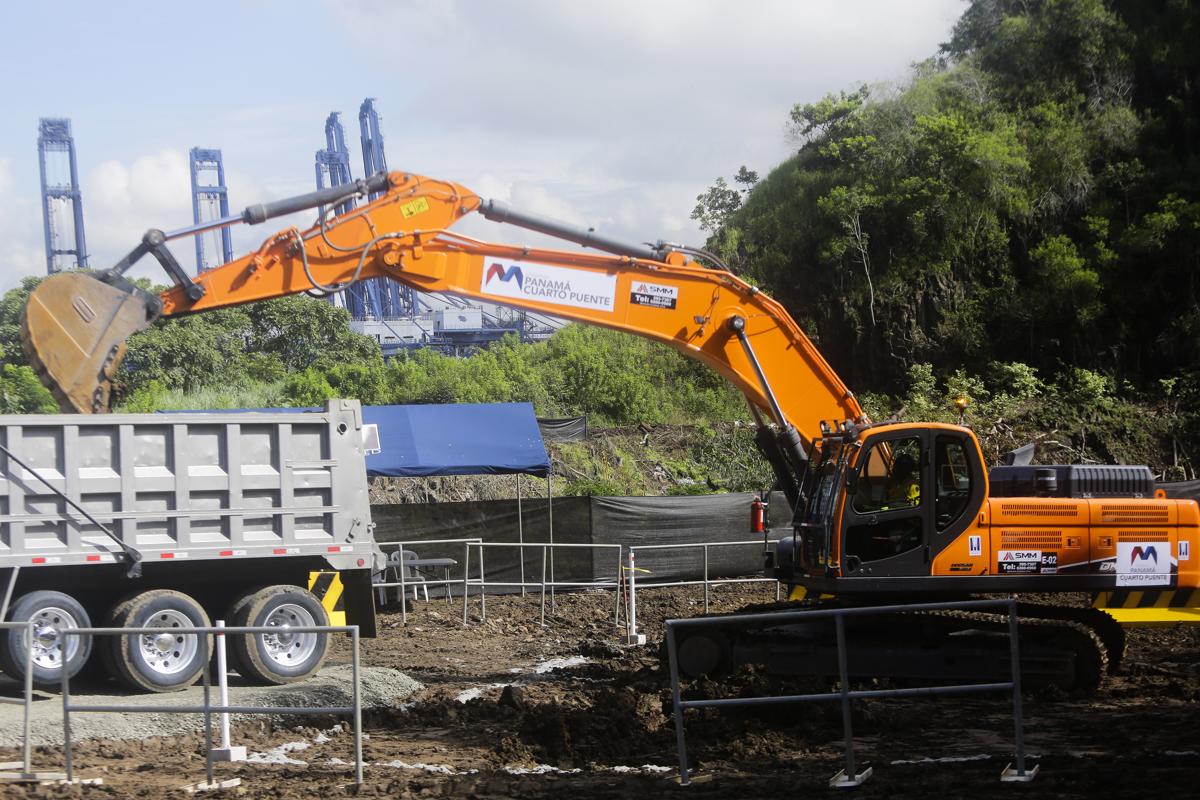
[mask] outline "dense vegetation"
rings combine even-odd
[[[938,373],[988,361],[1023,362],[1048,375],[1083,366],[1144,389],[1165,377],[1193,384],[1200,348],[1197,271],[1200,266],[1200,58],[1195,47],[1200,9],[1187,2],[1142,3],[1135,0],[974,0],[937,56],[919,65],[905,87],[856,87],[792,109],[789,122],[799,150],[761,181],[743,166],[732,189],[722,180],[701,197],[694,216],[714,233],[710,245],[784,301],[851,385],[891,391],[915,363],[932,363]]]
[[[114,397],[119,411],[152,411],[157,409],[308,406],[330,397],[355,397],[368,404],[409,403],[458,403],[530,401],[542,417],[585,414],[594,425],[728,421],[745,416],[743,400],[724,380],[705,367],[646,340],[584,326],[568,326],[543,343],[521,344],[514,336],[468,358],[453,358],[432,350],[418,350],[385,364],[374,339],[351,332],[347,311],[308,297],[298,296],[162,321],[131,339]],[[0,395],[8,412],[53,411],[53,401],[24,362],[17,333],[20,310],[37,279],[31,277],[0,300]]]
[[[975,402],[968,418],[982,434],[990,455],[1037,439],[1043,460],[1149,463],[1167,477],[1194,477],[1192,453],[1200,451],[1200,151],[1200,9],[1185,0],[971,0],[942,50],[918,65],[904,86],[854,86],[792,109],[788,118],[797,152],[763,177],[745,167],[700,195],[694,216],[711,235],[709,247],[784,302],[845,380],[860,391],[874,418],[953,419],[947,400],[964,392]],[[714,374],[658,345],[598,329],[569,326],[544,343],[524,346],[513,339],[461,360],[422,350],[384,365],[374,341],[348,331],[345,311],[299,296],[164,322],[133,339],[116,397],[123,410],[313,404],[328,396],[355,396],[368,403],[532,401],[541,416],[587,414],[593,426],[700,423],[726,444],[747,438],[729,423],[746,416],[741,399]],[[15,322],[31,280],[0,300],[0,411],[46,411],[54,406],[22,360]],[[675,475],[679,486],[733,487],[715,458],[665,448],[654,469]],[[604,452],[579,453],[578,492],[647,485],[628,472],[625,444],[612,445],[613,470],[598,467]]]

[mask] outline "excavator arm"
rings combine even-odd
[[[761,422],[764,412],[779,430],[759,440],[776,470],[802,471],[805,446],[820,435],[821,422],[859,421],[864,415],[856,400],[787,312],[776,302],[730,272],[689,263],[687,247],[631,244],[506,208],[453,183],[394,171],[349,188],[359,193],[387,187],[377,199],[355,210],[302,231],[292,227],[272,235],[254,252],[188,280],[165,249],[165,240],[194,234],[200,226],[169,234],[151,231],[132,254],[107,273],[61,273],[46,280],[32,293],[21,327],[27,356],[67,410],[107,411],[108,389],[128,336],[162,316],[170,317],[300,293],[326,295],[368,278],[387,277],[423,292],[446,293],[620,330],[656,340],[705,363],[727,378],[745,395]],[[469,213],[514,224],[606,252],[568,251],[491,243],[456,233],[450,226]],[[155,299],[136,292],[120,275],[139,255],[154,254],[177,282]],[[257,222],[319,204],[336,205],[331,189],[266,206],[252,206],[231,222]]]

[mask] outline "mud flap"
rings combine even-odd
[[[309,572],[308,589],[321,603],[325,611],[330,625],[339,626],[346,625],[346,615],[344,603],[344,586],[339,573],[335,571]]]
[[[339,624],[359,625],[360,636],[364,638],[374,638],[377,634],[375,607],[375,595],[371,581],[371,569],[352,569],[339,572],[344,610],[344,622]]]

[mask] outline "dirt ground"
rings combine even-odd
[[[611,593],[559,594],[547,629],[538,625],[538,598],[488,598],[486,622],[472,603],[472,626],[461,627],[461,604],[421,603],[401,627],[399,613],[384,613],[380,639],[364,641],[364,663],[397,668],[425,683],[422,690],[397,706],[365,712],[365,784],[356,790],[351,777],[352,738],[335,720],[305,720],[305,727],[241,725],[236,738],[253,752],[254,763],[218,765],[217,778],[240,777],[240,796],[289,799],[315,796],[533,798],[569,795],[577,800],[665,795],[722,798],[831,793],[826,782],[842,765],[841,718],[837,704],[687,713],[690,760],[698,772],[691,787],[679,787],[668,682],[651,647],[627,649],[616,646]],[[856,754],[875,774],[855,796],[896,798],[1016,795],[1032,798],[1191,796],[1200,766],[1200,630],[1135,629],[1123,671],[1089,699],[1039,693],[1025,698],[1027,750],[1042,771],[1031,784],[1001,785],[998,774],[1011,759],[1013,734],[1008,696],[930,699],[859,701],[854,712]],[[77,776],[103,778],[100,786],[0,786],[0,797],[184,797],[179,787],[204,778],[203,737],[191,735],[134,741],[88,740],[74,748]],[[662,620],[701,612],[698,587],[639,592],[639,622],[652,639],[661,633]],[[747,670],[718,687],[703,681],[685,686],[688,696],[758,694],[796,690]],[[774,599],[764,586],[714,589],[713,612]],[[61,749],[39,748],[34,759],[38,769],[59,769]],[[339,646],[332,660],[346,661],[349,649]],[[13,750],[0,750],[0,761],[18,757]]]

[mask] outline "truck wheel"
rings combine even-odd
[[[292,633],[288,629],[294,627],[325,626],[329,624],[325,609],[312,593],[295,585],[276,585],[266,587],[250,594],[235,603],[236,615],[232,624],[236,626],[262,626],[279,627],[279,632],[230,636],[230,649],[244,677],[249,681],[265,684],[282,684],[302,680],[316,673],[323,663],[328,649],[328,635],[323,633]]]
[[[91,627],[90,619],[84,608],[70,596],[57,591],[39,590],[24,595],[12,606],[8,620],[14,622],[34,621],[36,625],[32,653],[32,671],[34,685],[40,688],[53,689],[60,685],[64,656],[64,650],[68,677],[74,678],[87,662],[92,650],[92,636],[61,636],[58,631],[68,628]],[[0,670],[19,681],[24,681],[27,649],[26,632],[23,628],[0,631]]]
[[[131,688],[151,692],[170,692],[183,689],[195,683],[201,676],[205,661],[200,636],[196,634],[159,633],[112,636],[107,643],[107,661],[113,676]],[[203,608],[188,595],[172,590],[152,590],[137,595],[119,604],[112,610],[110,626],[129,628],[150,627],[173,628],[207,627],[211,623]],[[212,637],[208,636],[208,652],[212,653]]]

